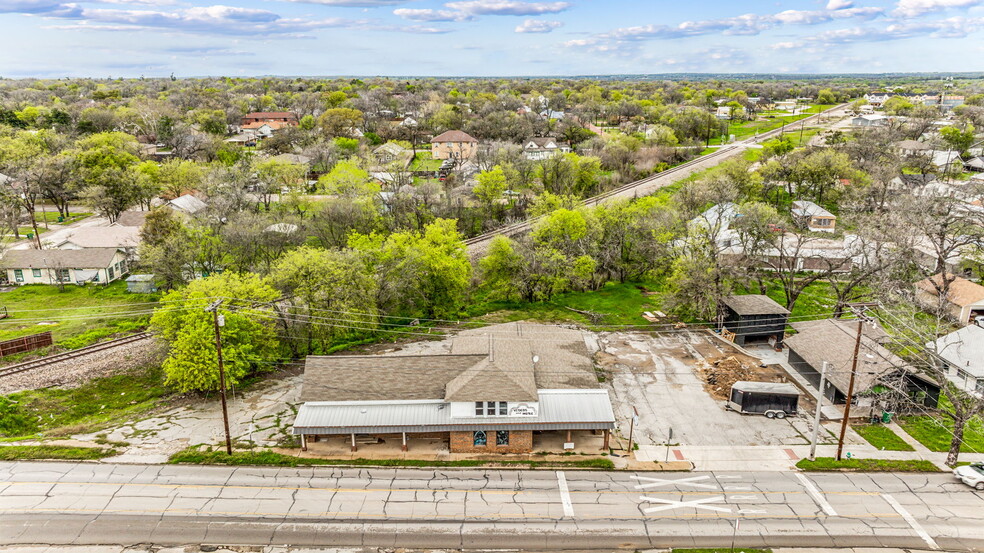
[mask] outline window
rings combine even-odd
[[[33,277],[38,278],[42,277],[42,273],[41,269],[32,269],[32,273]]]
[[[509,445],[509,431],[496,431],[496,446],[505,446]]]
[[[113,267],[109,267],[108,270],[108,276],[109,280],[111,280],[115,278],[114,268]]]
[[[485,402],[477,401],[475,404],[475,414],[478,416],[506,416],[508,413],[508,402],[501,402],[491,401]]]
[[[56,278],[61,282],[70,282],[70,276],[69,269],[58,269],[56,272]]]
[[[984,394],[984,379],[977,379],[976,382],[975,392],[980,393]]]
[[[487,436],[485,431],[475,431],[473,437],[473,446],[487,446]]]
[[[15,275],[15,280],[18,282],[24,282],[23,270],[19,269],[15,269],[14,273]]]

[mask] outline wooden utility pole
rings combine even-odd
[[[836,459],[839,462],[842,458],[842,454],[846,432],[848,424],[856,376],[863,326],[865,320],[864,309],[868,307],[874,307],[878,305],[877,303],[856,303],[848,305],[858,317],[856,340],[853,356],[851,372],[845,408],[838,443]]]
[[[223,324],[225,320],[220,320],[220,316],[217,311],[223,300],[217,300],[205,309],[213,313],[213,318],[217,356],[220,381],[220,395],[222,408],[227,454],[232,456],[232,446],[227,406],[223,359],[222,354],[220,328]]]
[[[824,396],[826,377],[829,365],[828,361],[823,361],[822,366],[821,377],[813,430],[812,435],[810,453],[808,457],[810,461],[815,461],[815,456],[821,417],[821,412]]]

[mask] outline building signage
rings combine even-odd
[[[510,408],[509,412],[511,416],[537,416],[537,411],[536,406],[525,403],[520,403],[515,405]]]

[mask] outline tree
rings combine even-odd
[[[318,187],[323,193],[348,198],[361,198],[377,196],[381,190],[380,186],[370,180],[369,174],[354,161],[345,160],[337,163],[331,171],[319,178]]]
[[[501,166],[497,165],[490,170],[481,172],[476,178],[477,183],[473,189],[473,192],[489,213],[495,214],[499,211],[498,207],[498,203],[502,198],[507,186],[506,177]]]
[[[278,352],[278,342],[272,317],[263,306],[277,300],[278,292],[256,275],[225,273],[191,282],[186,288],[166,293],[162,299],[163,306],[155,310],[150,322],[151,327],[168,345],[168,354],[163,364],[166,384],[182,392],[209,392],[219,389],[219,377],[213,320],[213,315],[203,309],[215,298],[225,298],[218,312],[225,319],[221,334],[226,386],[234,387],[261,364],[275,360]]]
[[[147,215],[143,224],[140,229],[141,244],[145,244],[151,246],[159,246],[182,229],[181,222],[175,217],[170,209],[164,208],[152,209]]]
[[[352,137],[355,130],[361,127],[363,120],[363,113],[358,110],[350,108],[333,108],[325,111],[319,118],[318,123],[324,133],[332,137]]]
[[[307,170],[303,165],[273,159],[269,159],[254,166],[259,184],[260,196],[265,208],[269,210],[273,195],[297,190],[304,181]]]
[[[829,89],[823,89],[818,92],[817,98],[817,103],[824,105],[835,104],[837,101],[835,94]]]
[[[289,344],[295,357],[324,353],[339,340],[363,337],[371,334],[379,323],[376,306],[377,282],[360,254],[351,250],[325,250],[308,247],[301,247],[284,255],[274,264],[270,277],[271,283],[287,298],[278,308],[285,333],[293,338]]]
[[[968,124],[964,130],[951,126],[944,127],[940,129],[939,133],[942,138],[949,148],[961,154],[970,148],[975,141],[975,130],[973,125]]]
[[[136,140],[130,135],[120,132],[97,133],[78,141],[73,151],[80,194],[93,208],[112,222],[116,221],[121,213],[133,205],[138,199],[137,189],[134,185],[134,176],[132,169],[138,162],[137,152],[138,146]]]

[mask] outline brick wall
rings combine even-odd
[[[465,432],[450,432],[450,451],[454,453],[531,453],[533,441],[532,431],[509,431],[509,445],[501,446],[496,446],[495,432],[490,430],[487,434],[487,446],[474,446],[474,432],[469,431]]]

